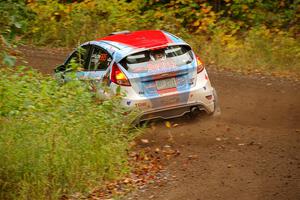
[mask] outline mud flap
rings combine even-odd
[[[220,107],[218,98],[216,90],[214,89],[213,93],[214,97],[214,112],[212,114],[213,117],[216,117],[221,115],[221,109]]]

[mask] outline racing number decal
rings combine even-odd
[[[106,53],[102,53],[101,55],[100,53],[99,60],[101,62],[103,62],[107,60],[108,55]]]

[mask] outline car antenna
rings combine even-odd
[[[124,34],[128,34],[131,32],[129,30],[125,30],[123,31],[113,32],[108,35],[111,35]]]

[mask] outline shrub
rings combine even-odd
[[[196,36],[190,41],[206,63],[215,65],[219,68],[245,72],[254,71],[265,73],[270,73],[287,76],[294,78],[300,78],[300,46],[299,40],[292,37],[286,32],[280,31],[272,32],[264,27],[259,28],[254,28],[248,31],[245,35],[241,37],[222,31],[216,31],[214,35],[209,39],[206,37],[200,36]]]
[[[125,1],[114,0],[110,1],[99,0],[91,1],[85,1],[68,4],[59,3],[58,1],[52,0],[48,1],[32,2],[27,5],[37,16],[31,22],[30,30],[27,34],[27,38],[31,39],[33,43],[41,45],[49,44],[53,46],[69,46],[76,45],[78,41],[83,42],[103,36],[113,32],[113,30],[121,30],[128,29],[130,30],[138,28],[138,23],[136,19],[138,16],[138,3],[132,3],[130,4]]]
[[[11,66],[15,65],[16,57],[11,54],[16,54],[15,48],[14,44],[17,43],[15,39],[17,35],[25,34],[24,33],[27,29],[28,22],[31,18],[32,14],[26,6],[25,1],[21,0],[9,0],[5,1],[0,1],[0,14],[1,18],[0,25],[0,59],[1,63],[7,66]]]
[[[60,87],[52,77],[43,77],[38,73],[29,69],[14,70],[1,68],[0,73],[0,174],[0,199],[57,199],[64,194],[71,194],[77,192],[84,192],[96,184],[100,184],[105,180],[116,177],[127,170],[126,160],[128,144],[137,133],[129,124],[136,116],[136,112],[129,112],[126,116],[122,113],[129,111],[120,106],[118,96],[100,104],[95,102],[93,95],[84,83],[77,81],[72,81]]]

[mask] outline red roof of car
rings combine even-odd
[[[148,48],[166,45],[166,44],[174,42],[163,32],[159,30],[144,30],[142,31],[138,31],[113,35],[112,35],[97,39],[97,41],[103,40],[108,41],[116,42],[119,43],[138,48]]]

